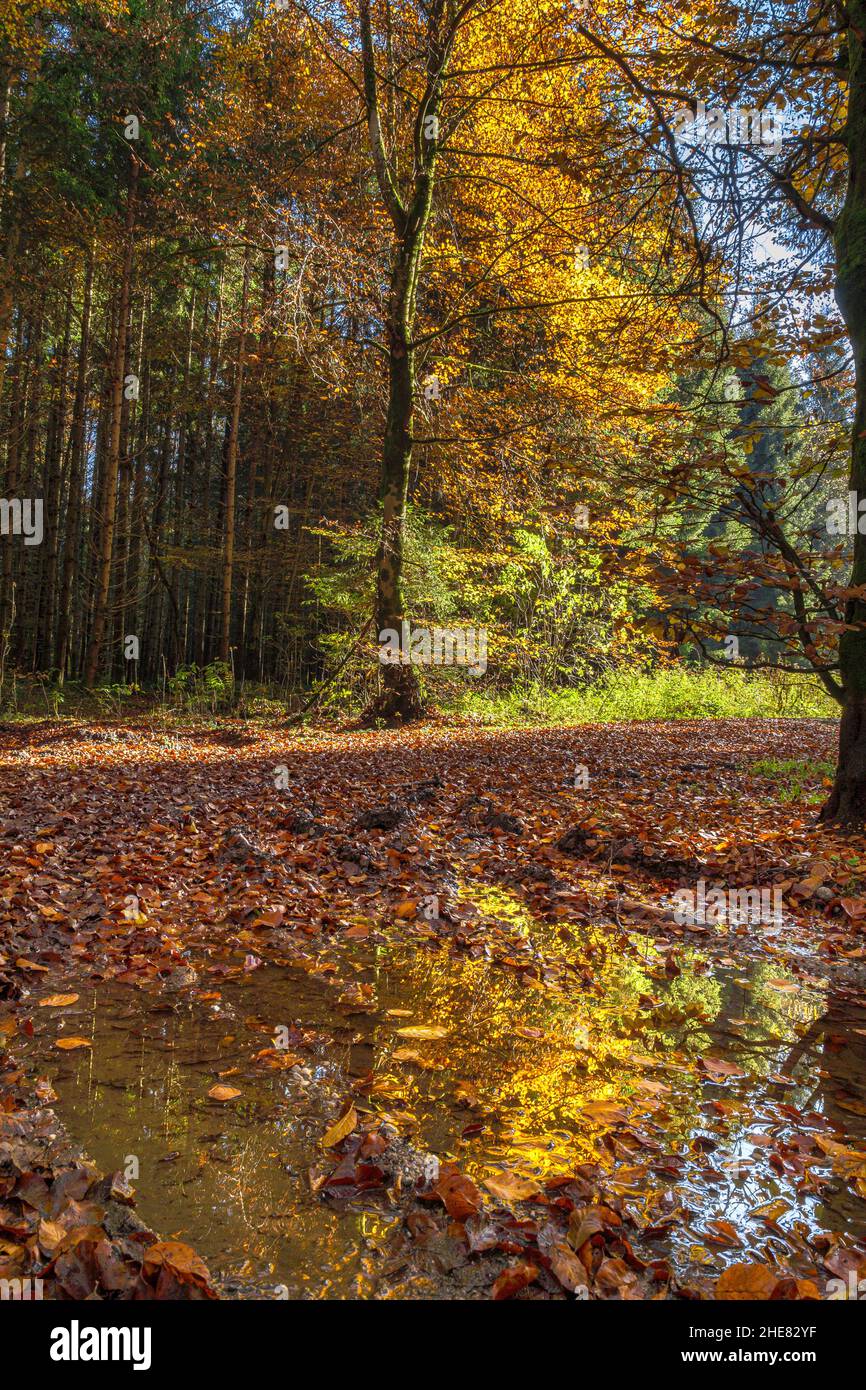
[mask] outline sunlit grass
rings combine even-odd
[[[777,759],[767,758],[756,761],[749,769],[752,774],[765,778],[768,783],[768,790],[777,801],[786,802],[802,800],[810,804],[819,804],[826,798],[827,784],[833,774],[833,764],[828,761],[814,762],[797,759]]]
[[[594,685],[578,690],[544,690],[536,686],[525,686],[501,694],[494,691],[469,692],[460,699],[459,711],[484,723],[495,724],[610,722],[656,719],[817,717],[836,717],[838,709],[817,683],[806,677],[783,677],[773,673],[726,672],[715,669],[697,670],[673,667],[651,672],[619,672]]]

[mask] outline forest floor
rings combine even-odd
[[[821,1297],[866,1275],[866,841],[815,825],[836,734],[831,720],[717,720],[488,731],[432,725],[398,733],[297,730],[224,721],[220,728],[43,722],[0,732],[3,797],[0,848],[0,1278],[42,1278],[46,1297],[281,1297],[474,1298]],[[684,912],[676,890],[711,891],[762,889],[781,911],[757,921]]]

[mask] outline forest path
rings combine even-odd
[[[814,807],[834,730],[822,721],[694,722],[500,732],[434,728],[391,734],[86,729],[77,739],[45,729],[7,736],[3,951],[17,1057],[51,1080],[66,1133],[105,1170],[130,1168],[147,1225],[195,1245],[226,1293],[483,1297],[528,1288],[528,1297],[584,1286],[592,1297],[714,1289],[718,1278],[825,1281],[861,1264],[866,1185],[866,994],[863,989],[864,846],[813,828]],[[798,799],[776,804],[766,758],[806,763],[792,778]],[[770,920],[735,922],[738,892],[763,889]],[[729,920],[699,911],[713,884],[724,887]],[[434,1158],[443,1165],[431,1198],[420,1201],[416,1178],[429,1185]],[[693,891],[696,913],[675,912],[674,892]]]

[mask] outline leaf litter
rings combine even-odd
[[[0,952],[0,1038],[3,1042],[0,1273],[43,1276],[55,1297],[225,1297],[278,1277],[311,1290],[315,1264],[349,1262],[341,1296],[452,1297],[819,1297],[830,1277],[865,1276],[866,1100],[863,1089],[866,851],[861,840],[835,838],[796,803],[772,804],[748,769],[759,754],[797,752],[826,758],[832,729],[822,721],[686,721],[682,723],[493,733],[430,728],[390,735],[262,729],[233,752],[144,727],[117,741],[42,741],[31,732],[8,734]],[[145,1146],[117,1102],[137,1083],[128,1034],[188,1075],[172,1152],[152,1154],[138,1200],[160,1229],[195,1233],[193,1241],[159,1240],[133,1210],[130,1183],[55,1151],[53,1103],[67,1131],[106,1166]],[[678,920],[672,894],[698,881],[777,888],[785,913],[772,924]],[[215,1213],[237,1256],[212,1280],[198,1254]],[[265,1202],[255,1239],[231,1228],[229,1193],[251,1202],[258,1182]],[[290,791],[266,796],[274,762],[290,765]],[[82,1115],[83,1068],[98,1079],[90,1115]],[[190,1135],[190,1116],[207,1122],[208,1098],[221,1130]],[[575,763],[592,767],[591,791],[570,788]],[[351,1234],[355,1208],[367,1214],[363,1248]],[[169,1199],[156,1170],[177,1175]]]

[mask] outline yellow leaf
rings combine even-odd
[[[323,1147],[332,1147],[338,1144],[355,1129],[357,1122],[357,1114],[353,1105],[327,1132],[321,1140]]]
[[[438,1025],[418,1025],[405,1027],[396,1030],[398,1036],[422,1040],[427,1040],[443,1038],[448,1035],[448,1029]]]
[[[91,1042],[86,1038],[75,1036],[58,1039],[55,1046],[63,1050],[70,1050],[83,1047],[87,1048],[91,1047]]]
[[[58,994],[45,997],[38,1002],[38,1007],[64,1007],[75,1003],[79,998],[78,993],[71,993],[69,994]]]

